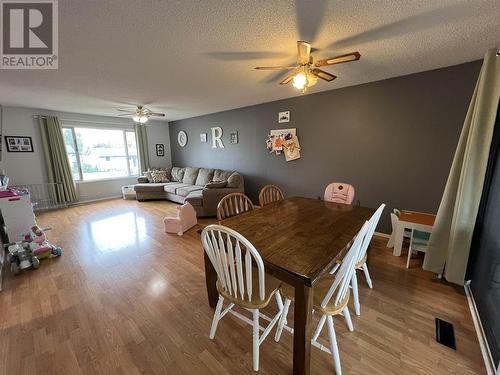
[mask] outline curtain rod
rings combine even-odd
[[[127,125],[133,125],[133,123],[118,122],[102,121],[81,120],[76,119],[60,118],[61,121],[68,121],[73,122],[88,123],[95,124],[122,125],[120,126]],[[36,119],[42,118],[46,119],[48,117],[45,115],[33,115],[33,118]]]

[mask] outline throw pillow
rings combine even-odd
[[[241,175],[235,172],[228,178],[227,183],[227,187],[230,188],[239,188],[242,182],[242,178]]]
[[[160,183],[169,182],[169,180],[167,177],[167,171],[162,171],[159,170],[151,172],[152,180],[153,183]]]
[[[212,181],[227,181],[229,177],[233,172],[234,171],[228,171],[217,169],[216,169],[213,176]]]
[[[221,188],[225,188],[227,185],[227,181],[213,181],[205,185],[205,188],[214,189]]]
[[[182,182],[184,174],[184,169],[182,168],[177,167],[173,167],[171,171],[172,181],[181,182]]]
[[[153,182],[152,173],[153,171],[150,169],[149,169],[145,172],[145,176],[150,183]]]
[[[204,186],[212,181],[213,173],[213,169],[210,169],[200,168],[199,171],[195,184],[195,185],[200,186]]]

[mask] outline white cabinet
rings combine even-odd
[[[23,239],[24,235],[30,231],[32,227],[36,225],[32,204],[30,200],[30,194],[14,196],[0,198],[0,209],[6,228],[6,232],[11,243]]]

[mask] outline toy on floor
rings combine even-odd
[[[177,217],[168,217],[164,218],[164,225],[166,233],[176,233],[179,235],[183,235],[183,233],[197,224],[196,212],[193,206],[189,203],[186,203],[181,206],[177,206]]]
[[[49,228],[41,229],[37,226],[33,226],[30,232],[24,235],[24,239],[18,242],[5,245],[8,249],[10,255],[11,271],[13,274],[17,275],[21,270],[32,267],[35,269],[39,267],[40,260],[52,256],[58,256],[62,255],[62,249],[49,242],[46,238],[45,231],[51,230]]]
[[[21,270],[32,267],[36,269],[39,267],[40,261],[35,255],[30,248],[29,244],[25,242],[18,242],[7,247],[10,255],[11,271],[16,276]]]
[[[51,255],[58,256],[62,255],[62,249],[49,242],[46,238],[45,232],[51,229],[46,227],[44,231],[37,226],[33,226],[30,232],[25,235],[25,241],[27,241],[32,251],[36,256],[39,260],[50,257]]]

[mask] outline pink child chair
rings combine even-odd
[[[355,190],[353,186],[349,184],[343,183],[331,183],[326,187],[324,195],[324,200],[331,202],[347,204],[352,204],[355,194]]]
[[[165,233],[176,233],[181,236],[182,234],[197,224],[197,219],[196,212],[192,205],[188,203],[186,203],[181,206],[177,206],[177,217],[165,217],[164,220]]]

